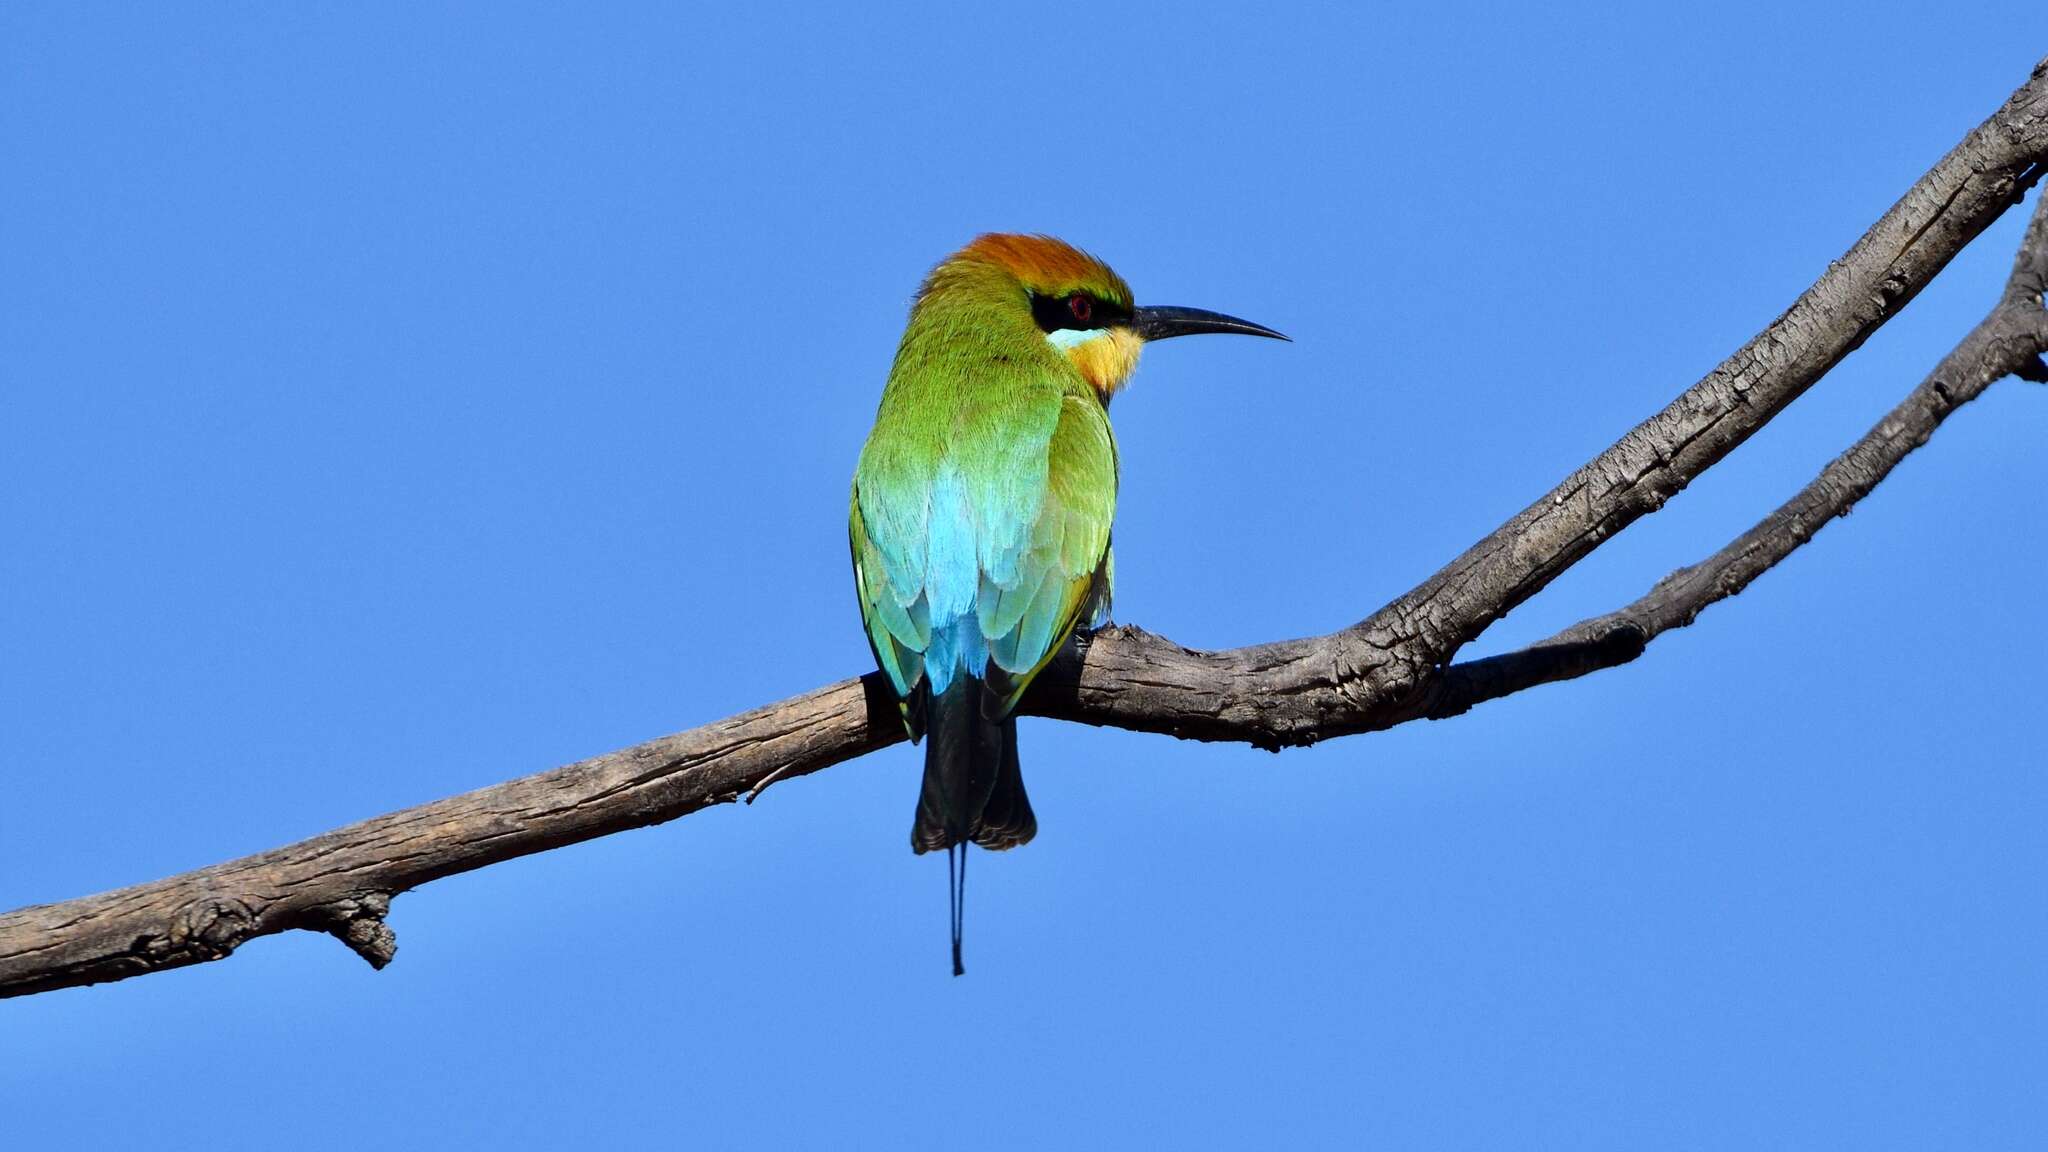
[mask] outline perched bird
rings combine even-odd
[[[854,479],[850,513],[851,552],[860,607],[875,659],[895,689],[911,740],[927,740],[924,776],[911,834],[913,851],[948,850],[953,974],[963,973],[960,946],[967,843],[998,851],[1027,843],[1037,828],[1019,770],[1013,709],[1032,680],[1084,621],[1093,628],[1107,619],[1111,588],[1111,534],[1119,467],[1106,405],[1131,376],[1145,342],[1198,333],[1238,333],[1287,339],[1269,328],[1217,313],[1184,307],[1137,307],[1125,282],[1103,262],[1049,235],[990,234],[979,237],[931,271],[916,298]]]

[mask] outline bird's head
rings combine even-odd
[[[1067,357],[1105,402],[1129,380],[1146,342],[1199,333],[1235,333],[1288,339],[1276,330],[1219,313],[1178,306],[1136,306],[1127,283],[1101,260],[1051,236],[991,233],[979,237],[936,267],[925,282],[913,311],[913,327],[922,319],[960,338],[968,325],[997,327],[987,334],[993,346],[1016,339],[1039,341]]]

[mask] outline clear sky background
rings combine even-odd
[[[1414,584],[1697,378],[1774,316],[2048,53],[2048,5],[1714,6],[1677,17],[1537,4],[1518,14],[1256,6],[790,7],[221,8],[7,4],[0,12],[0,907],[59,900],[197,867],[719,718],[868,668],[846,567],[845,491],[915,285],[928,266],[981,230],[1049,230],[1104,255],[1148,302],[1216,307],[1282,328],[1298,341],[1191,340],[1155,349],[1114,414],[1122,452],[1117,616],[1195,646],[1224,647],[1340,628]],[[2035,1148],[2048,1121],[2048,777],[2043,774],[2048,389],[2009,381],[1957,416],[1848,521],[1633,665],[1431,723],[1282,755],[1027,719],[1023,759],[1043,830],[1028,850],[976,860],[964,980],[946,975],[943,862],[906,850],[921,754],[899,747],[713,812],[439,882],[395,902],[398,960],[379,974],[324,936],[265,937],[224,963],[0,1004],[0,1130],[8,1147],[536,1147],[1308,1145],[1407,1148]],[[1723,466],[1490,632],[1471,654],[1500,650],[1626,601],[1774,507],[1893,403],[1992,303],[2020,234],[2014,211],[1869,344]]]

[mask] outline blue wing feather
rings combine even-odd
[[[1116,485],[1115,451],[1105,412],[1093,397],[1022,390],[1004,402],[976,410],[958,422],[939,451],[922,454],[887,442],[878,424],[857,472],[851,521],[856,572],[863,612],[877,659],[901,697],[911,695],[923,680],[935,696],[961,675],[990,680],[1008,708],[1080,621],[1107,611],[1107,556]]]

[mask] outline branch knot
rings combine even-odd
[[[376,969],[382,970],[395,956],[397,945],[395,934],[385,921],[390,905],[390,894],[372,891],[354,894],[315,908],[307,914],[308,927],[334,936]]]

